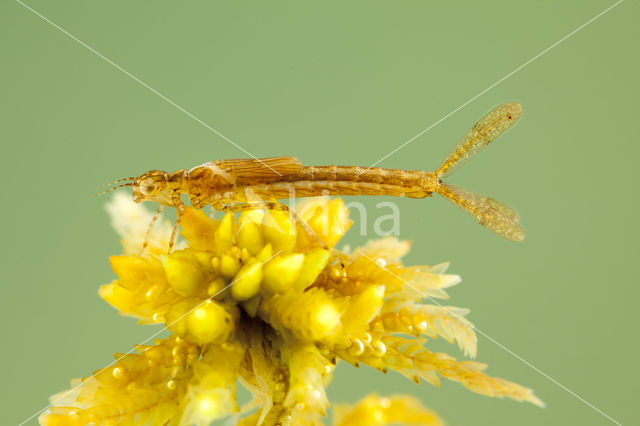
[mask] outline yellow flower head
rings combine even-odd
[[[298,209],[298,217],[312,230],[311,234],[286,211],[254,209],[212,220],[201,210],[186,206],[180,224],[183,241],[171,254],[166,253],[171,227],[164,222],[151,237],[147,250],[140,254],[150,215],[119,196],[108,207],[123,241],[124,254],[109,259],[117,279],[101,288],[99,294],[122,314],[137,318],[142,323],[162,323],[172,334],[171,338],[155,341],[153,345],[136,347],[138,353],[116,354],[116,362],[85,379],[74,381],[72,391],[53,397],[55,405],[40,418],[42,424],[206,424],[228,415],[239,424],[321,424],[329,404],[325,391],[338,358],[354,365],[365,364],[382,371],[394,370],[419,383],[420,378],[437,385],[442,377],[459,382],[474,392],[542,404],[528,388],[484,374],[485,365],[472,361],[458,361],[447,354],[431,352],[426,346],[428,339],[442,338],[458,345],[467,356],[476,357],[476,335],[464,309],[439,305],[434,298],[447,298],[446,288],[461,281],[457,275],[444,274],[448,265],[406,267],[400,259],[409,251],[409,244],[387,236],[347,254],[332,249],[351,225],[345,205],[340,199],[317,198]],[[413,398],[398,396],[387,399],[373,395],[351,409],[341,408],[336,424],[386,424],[394,421],[440,425],[439,418]],[[237,380],[253,394],[253,402],[241,408],[236,405]]]

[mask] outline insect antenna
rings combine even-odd
[[[99,192],[93,195],[94,198],[101,196],[119,188],[132,186],[134,184],[129,182],[130,183],[126,183],[115,186],[107,189],[101,192]]]
[[[128,177],[126,178],[122,178],[108,183],[104,184],[99,187],[100,189],[122,182],[127,181],[131,181],[136,179],[133,177]]]

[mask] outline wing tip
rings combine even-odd
[[[509,103],[503,104],[501,108],[503,109],[505,113],[509,114],[507,118],[512,121],[516,121],[521,117],[523,109],[521,104],[517,102],[513,102]]]
[[[510,241],[516,242],[520,242],[524,241],[525,237],[525,233],[523,229],[519,227],[518,228],[515,233],[512,234],[507,237]]]

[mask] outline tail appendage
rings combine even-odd
[[[491,198],[467,191],[445,183],[439,183],[436,192],[453,203],[487,229],[506,239],[513,241],[523,241],[525,234],[519,223],[519,217],[513,209]],[[443,162],[436,172],[438,179],[449,175],[458,167],[478,152],[485,148],[493,140],[512,126],[520,117],[523,108],[517,103],[509,103],[495,108],[474,125],[462,141]]]
[[[494,199],[467,191],[445,183],[441,183],[438,190],[439,194],[450,201],[483,226],[498,235],[506,239],[518,242],[523,240],[525,236],[523,229],[519,226],[519,218],[516,212],[512,209]]]

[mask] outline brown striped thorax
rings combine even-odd
[[[524,237],[524,232],[519,224],[519,217],[511,208],[493,199],[469,192],[445,183],[441,180],[517,122],[521,114],[521,106],[516,103],[508,103],[495,108],[474,125],[460,143],[442,163],[436,171],[406,170],[350,166],[304,166],[296,157],[279,157],[255,159],[222,160],[205,163],[188,170],[181,170],[171,173],[158,170],[149,171],[138,177],[125,179],[133,182],[113,187],[132,186],[134,202],[152,201],[165,206],[180,208],[182,204],[181,195],[186,194],[194,207],[201,208],[209,205],[218,210],[235,203],[251,203],[298,197],[361,195],[381,195],[420,198],[430,197],[433,193],[437,193],[452,202],[482,225],[498,235],[513,241],[521,241]]]

